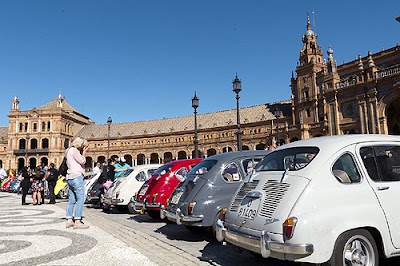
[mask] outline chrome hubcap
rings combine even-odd
[[[369,240],[363,236],[358,235],[352,237],[346,242],[343,253],[343,265],[362,266],[373,266],[375,261],[375,256],[373,248]]]

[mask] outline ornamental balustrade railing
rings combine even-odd
[[[400,65],[398,65],[376,72],[376,77],[377,79],[382,78],[388,76],[394,75],[395,74],[400,73]]]
[[[351,79],[349,80],[344,80],[339,82],[335,84],[336,89],[339,89],[355,85],[357,83],[355,79]]]

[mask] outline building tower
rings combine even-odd
[[[17,94],[16,94],[12,101],[12,110],[19,110],[19,103],[20,103],[17,97]]]

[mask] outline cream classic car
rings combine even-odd
[[[280,147],[265,157],[257,166],[255,172],[248,176],[233,198],[223,219],[218,221],[217,238],[233,245],[236,250],[247,250],[260,254],[265,258],[271,257],[291,261],[315,263],[326,263],[330,265],[378,265],[380,256],[388,257],[400,256],[400,158],[400,137],[383,135],[347,135],[343,136],[322,137],[294,142]]]
[[[121,176],[116,179],[108,190],[103,201],[110,206],[114,206],[119,209],[122,209],[128,207],[129,211],[133,213],[135,209],[129,208],[128,205],[132,196],[141,188],[145,181],[146,181],[151,177],[153,172],[163,164],[148,164],[144,165],[140,165],[126,169]]]

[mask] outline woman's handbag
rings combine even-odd
[[[66,176],[67,172],[68,169],[66,156],[68,152],[68,150],[67,150],[66,154],[59,168],[59,172],[61,174],[59,175]]]

